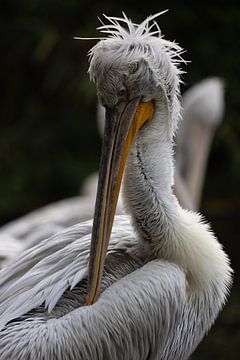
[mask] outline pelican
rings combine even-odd
[[[25,250],[24,249],[24,244],[17,239],[16,239],[8,234],[3,232],[0,236],[0,269],[6,265],[7,263],[12,261],[18,257],[19,253],[20,253]]]
[[[14,263],[0,272],[0,360],[41,359],[92,359],[124,359],[128,360],[155,359],[187,359],[212,325],[226,301],[231,283],[232,273],[228,257],[208,225],[198,213],[182,209],[172,192],[173,178],[173,138],[176,131],[180,112],[179,97],[180,67],[182,50],[178,45],[163,38],[159,27],[155,20],[161,13],[149,17],[138,25],[126,18],[106,17],[107,23],[99,28],[105,35],[90,51],[90,78],[95,82],[100,103],[106,107],[106,120],[100,167],[94,219],[68,228],[28,250]],[[123,177],[124,199],[129,214],[114,217],[117,199]]]
[[[184,120],[184,126],[180,126],[176,140],[177,147],[176,152],[176,173],[181,175],[180,177],[187,189],[188,195],[193,205],[187,207],[195,210],[199,208],[203,183],[210,147],[215,130],[223,118],[224,108],[224,82],[219,78],[211,77],[200,82],[185,92],[182,101],[182,116]],[[180,183],[177,178],[176,185]]]

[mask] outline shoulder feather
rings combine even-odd
[[[87,221],[64,230],[23,253],[21,257],[14,263],[0,272],[0,329],[8,322],[22,315],[44,303],[47,310],[51,312],[67,288],[73,289],[87,274],[91,237],[92,221]],[[117,216],[116,218],[111,240],[108,251],[111,252],[115,249],[126,248],[126,245],[133,236],[131,227],[127,216]]]

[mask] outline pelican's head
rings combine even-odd
[[[139,25],[132,23],[124,14],[124,18],[105,17],[110,23],[99,28],[101,32],[109,34],[109,37],[101,40],[90,50],[90,62],[89,71],[90,77],[96,84],[97,92],[100,103],[107,108],[112,108],[122,102],[128,102],[134,99],[139,98],[141,102],[146,102],[157,99],[163,95],[165,96],[170,113],[171,122],[169,130],[173,133],[176,127],[179,111],[179,103],[178,99],[179,91],[179,75],[181,72],[178,68],[179,63],[183,61],[181,57],[182,48],[175,43],[163,39],[160,29],[154,19],[164,12],[148,17],[148,18]]]
[[[166,101],[169,115],[167,119],[170,133],[174,132],[179,111],[178,95],[179,91],[179,72],[177,65],[182,60],[180,55],[182,50],[179,46],[162,38],[160,29],[154,20],[160,13],[148,18],[139,25],[134,24],[124,16],[123,18],[106,17],[110,24],[101,26],[100,31],[110,34],[108,38],[101,39],[90,51],[90,65],[89,70],[90,78],[95,81],[100,103],[106,107],[106,113],[105,132],[99,174],[99,180],[92,235],[92,244],[89,271],[89,291],[86,302],[89,304],[95,301],[98,296],[103,267],[117,202],[123,172],[127,156],[130,148],[142,126],[153,119],[159,99]]]
[[[101,105],[112,108],[121,102],[127,102],[140,97],[142,102],[146,102],[155,98],[159,92],[160,84],[151,65],[152,60],[150,56],[151,48],[146,45],[144,46],[133,42],[132,44],[126,47],[122,39],[112,46],[110,41],[101,41],[98,45],[98,49],[95,49],[91,62],[90,69],[90,74],[96,83],[98,97]]]

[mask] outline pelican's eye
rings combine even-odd
[[[121,96],[125,95],[126,92],[126,88],[125,87],[121,87],[119,91],[119,95]]]

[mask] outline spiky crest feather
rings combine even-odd
[[[109,24],[105,24],[101,19],[99,19],[102,25],[96,29],[103,33],[108,35],[107,37],[91,38],[85,38],[86,39],[98,39],[102,41],[101,45],[107,45],[106,41],[108,42],[111,40],[124,40],[124,44],[135,42],[148,41],[152,41],[157,40],[164,49],[171,59],[172,63],[177,66],[181,63],[187,63],[181,56],[185,51],[178,44],[173,41],[165,40],[162,35],[161,30],[155,19],[168,11],[166,10],[150,16],[145,19],[142,23],[138,24],[134,23],[123,13],[123,18],[118,17],[114,17],[103,15],[105,19],[109,20]],[[99,48],[100,43],[97,43],[89,52],[90,62],[97,48]],[[75,39],[80,39],[85,40],[83,38],[75,37]]]

